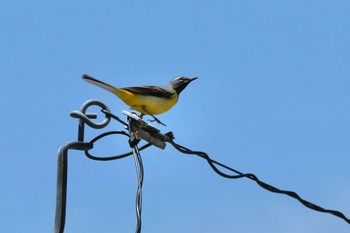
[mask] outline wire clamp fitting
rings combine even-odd
[[[130,124],[129,122],[130,131],[137,136],[142,139],[161,149],[164,149],[166,145],[165,142],[169,140],[169,136],[160,133],[160,130],[149,124],[134,113],[131,113],[127,111],[123,110],[122,113],[128,117]],[[134,140],[129,141],[131,148],[133,144],[134,145],[135,145],[139,142],[132,142],[136,139],[132,139]]]

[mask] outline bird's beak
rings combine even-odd
[[[191,78],[190,81],[191,82],[199,78],[197,77],[193,77],[195,78]]]

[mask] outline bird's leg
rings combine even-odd
[[[154,122],[154,121],[158,123],[159,124],[164,125],[162,126],[167,126],[163,123],[157,118],[146,110],[145,106],[142,107],[142,108],[146,113],[152,117],[153,117],[153,120],[149,120],[149,121]],[[143,115],[145,114],[140,114]]]

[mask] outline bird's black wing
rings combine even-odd
[[[174,96],[172,95],[176,94],[175,90],[172,87],[168,86],[141,86],[137,87],[131,87],[119,88],[130,92],[134,94],[152,96],[157,97],[170,98]]]

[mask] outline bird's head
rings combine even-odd
[[[189,83],[197,79],[198,77],[191,78],[180,76],[181,77],[177,77],[172,80],[171,80],[170,84],[175,91],[179,94],[184,90]]]

